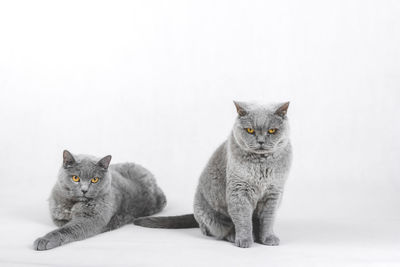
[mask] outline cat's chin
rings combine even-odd
[[[258,150],[252,150],[253,153],[260,154],[269,154],[274,153],[270,150],[256,149]]]
[[[270,149],[264,149],[256,148],[258,149],[250,148],[246,146],[247,147],[242,147],[242,149],[248,152],[260,155],[273,154],[271,153],[275,152]]]
[[[75,200],[80,201],[87,201],[91,199],[93,199],[93,197],[83,196],[77,196],[76,195]]]

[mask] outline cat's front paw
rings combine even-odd
[[[252,238],[236,238],[235,243],[235,245],[241,248],[248,248],[252,246],[254,242]]]
[[[34,250],[42,251],[43,250],[48,250],[62,245],[60,237],[56,236],[48,237],[45,236],[45,237],[38,238],[37,241],[36,239],[33,246]]]
[[[273,234],[271,234],[267,236],[262,240],[261,239],[262,243],[262,244],[270,246],[278,246],[280,242],[280,239],[276,236]]]

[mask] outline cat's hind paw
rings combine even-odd
[[[235,236],[235,232],[233,231],[231,231],[224,239],[232,243],[235,243],[235,238],[236,240]]]

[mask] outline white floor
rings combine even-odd
[[[218,241],[201,235],[199,229],[171,230],[142,228],[132,225],[82,241],[69,244],[52,250],[39,252],[32,249],[32,241],[56,227],[50,221],[46,203],[28,196],[25,200],[11,201],[3,204],[0,220],[0,266],[159,266],[308,266],[400,266],[400,221],[380,221],[375,219],[370,221],[323,221],[287,219],[278,220],[276,230],[281,239],[281,245],[277,247],[269,247],[257,244],[248,249],[238,248],[225,241]],[[171,208],[166,208],[167,213],[171,213]]]
[[[325,266],[400,266],[400,104],[400,1],[347,0],[325,1],[312,0],[264,1],[189,1],[183,0],[87,1],[12,1],[0,1],[0,266],[196,266],[218,267]],[[147,229],[129,225],[114,231],[48,251],[37,252],[32,249],[33,240],[56,228],[50,219],[46,200],[55,181],[64,150],[98,156],[113,155],[112,163],[132,161],[143,165],[154,173],[169,202],[163,215],[189,213],[199,176],[214,150],[228,137],[237,113],[231,100],[267,102],[291,101],[289,112],[294,159],[275,229],[282,242],[277,248],[256,244],[250,249],[240,249],[229,243],[202,236],[198,229],[178,230]]]

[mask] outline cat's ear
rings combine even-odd
[[[282,104],[281,104],[277,110],[276,109],[275,114],[281,116],[281,117],[285,117],[286,116],[289,105],[290,102],[286,102]]]
[[[70,167],[76,162],[73,156],[68,150],[64,150],[63,153],[63,166],[66,168]]]
[[[108,155],[104,157],[97,162],[97,166],[98,166],[104,169],[108,169],[112,156],[110,155]]]
[[[236,101],[233,101],[235,106],[237,110],[238,115],[240,116],[244,116],[248,114],[248,110],[247,112],[245,103]]]

